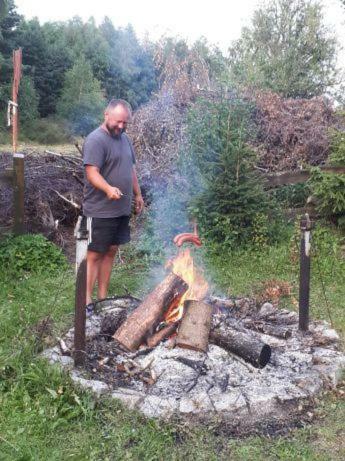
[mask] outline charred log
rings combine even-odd
[[[126,318],[126,310],[124,309],[119,309],[115,312],[110,314],[105,315],[102,320],[101,322],[100,331],[100,335],[104,336],[106,339],[110,340],[114,334]]]
[[[170,274],[146,297],[138,307],[119,328],[113,337],[121,346],[130,351],[135,351],[145,339],[148,334],[154,330],[171,304],[183,295],[188,290],[188,285],[179,277],[174,274]]]
[[[282,339],[287,339],[291,337],[292,333],[291,329],[288,328],[284,326],[274,325],[269,324],[264,322],[260,322],[250,321],[248,322],[244,322],[244,326],[249,329]]]
[[[266,366],[270,359],[271,355],[271,350],[270,346],[259,339],[255,334],[243,331],[236,330],[233,326],[228,325],[227,323],[223,322],[210,331],[210,342],[219,346],[237,355],[258,368],[262,368]]]
[[[148,347],[153,348],[157,346],[160,342],[167,338],[175,332],[179,323],[180,322],[174,322],[167,325],[160,330],[154,334],[149,338],[148,337],[147,343]]]

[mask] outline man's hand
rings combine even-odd
[[[120,189],[116,188],[118,187],[109,186],[106,191],[106,194],[109,200],[119,200],[123,195],[123,194]]]
[[[144,207],[144,202],[143,198],[141,194],[135,195],[135,199],[134,197],[135,203],[135,210],[136,214],[140,214],[143,211]]]

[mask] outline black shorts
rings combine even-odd
[[[120,216],[122,217],[106,218],[86,218],[86,225],[89,231],[89,242],[88,249],[100,253],[106,253],[111,245],[120,245],[128,243],[130,240],[130,229],[129,224],[130,216]]]

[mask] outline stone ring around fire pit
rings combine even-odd
[[[216,345],[210,344],[206,353],[176,347],[172,348],[170,339],[154,348],[147,347],[134,352],[123,352],[114,341],[108,340],[113,331],[107,334],[104,329],[104,318],[123,318],[137,307],[138,301],[130,296],[108,301],[87,322],[87,360],[85,369],[75,369],[71,358],[74,330],[70,330],[57,346],[47,350],[43,354],[50,362],[59,364],[69,372],[73,381],[85,388],[89,388],[98,395],[107,394],[122,401],[128,408],[138,410],[148,417],[158,417],[166,420],[179,418],[197,422],[218,422],[232,433],[241,433],[269,427],[284,427],[298,421],[310,419],[313,398],[323,390],[335,388],[345,366],[345,356],[339,349],[339,336],[325,322],[315,321],[310,323],[310,332],[304,335],[298,332],[298,319],[296,313],[271,307],[267,312],[267,303],[260,312],[255,309],[253,301],[247,298],[226,300],[218,298],[208,299],[213,306],[224,307],[214,315],[218,324],[229,315],[233,318],[239,311],[242,325],[252,327],[253,322],[262,327],[262,313],[266,310],[265,319],[270,319],[276,330],[290,331],[279,338],[265,333],[256,333],[271,348],[272,354],[266,367],[262,369],[256,368],[246,361]]]

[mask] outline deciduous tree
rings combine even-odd
[[[265,4],[265,6],[255,11],[251,25],[243,29],[241,38],[230,48],[230,67],[232,78],[239,83],[272,90],[286,97],[310,97],[324,93],[326,89],[336,83],[336,58],[337,44],[335,39],[323,23],[322,8],[320,3],[309,0],[273,0]]]

